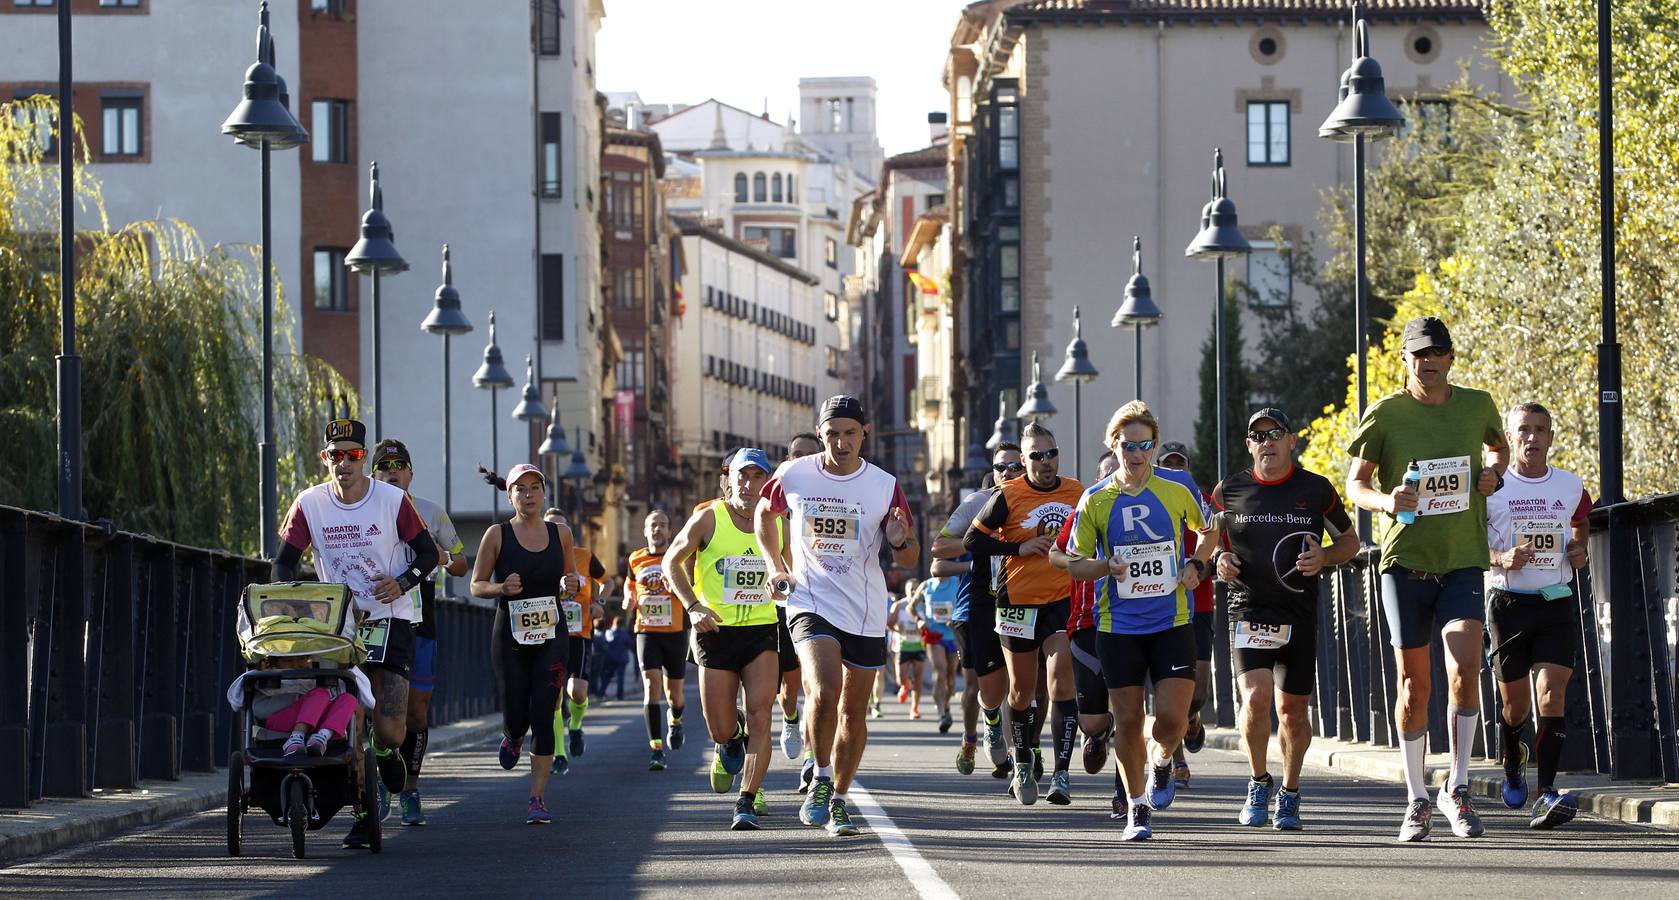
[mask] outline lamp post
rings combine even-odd
[[[421,325],[422,330],[434,334],[441,334],[443,338],[442,370],[443,374],[443,434],[442,453],[445,487],[444,511],[452,514],[451,441],[451,390],[450,337],[457,335],[463,335],[472,331],[472,325],[462,312],[459,293],[452,285],[452,269],[448,244],[442,246],[442,283],[434,294],[434,308]]]
[[[1087,346],[1082,339],[1079,307],[1075,305],[1073,311],[1074,337],[1067,347],[1063,364],[1054,376],[1057,382],[1073,382],[1075,390],[1075,477],[1082,482],[1082,384],[1093,381],[1099,372],[1089,358]]]
[[[586,527],[586,513],[583,494],[583,485],[592,476],[582,451],[581,432],[580,426],[576,426],[575,441],[571,452],[570,463],[560,478],[574,482],[574,488],[578,525],[580,529]]]
[[[1023,420],[1033,421],[1055,415],[1058,410],[1049,399],[1047,389],[1041,380],[1041,368],[1037,351],[1033,351],[1032,358],[1033,381],[1027,387],[1027,398],[1016,411],[1016,418]]]
[[[296,148],[309,140],[309,134],[290,112],[285,83],[275,71],[267,2],[260,4],[256,62],[246,70],[242,100],[222,124],[221,131],[233,137],[236,143],[259,150],[262,290],[262,419],[259,446],[261,493],[259,505],[259,533],[263,557],[271,559],[279,552],[275,521],[277,506],[277,461],[274,440],[273,362],[273,278],[271,256],[271,151]],[[69,106],[61,101],[60,122],[68,121]],[[67,168],[72,154],[61,151],[61,161]],[[67,3],[60,3],[61,24],[67,15]],[[60,44],[69,42],[67,31]],[[61,146],[68,149],[68,141],[61,141]],[[61,77],[68,78],[67,65]]]
[[[975,440],[968,445],[961,471],[962,475],[977,488],[988,470],[989,464],[985,447]]]
[[[410,267],[394,247],[394,232],[382,209],[382,191],[377,161],[370,164],[370,207],[361,220],[360,239],[346,255],[345,264],[354,272],[372,275],[372,344],[374,415],[374,434],[383,439],[382,412],[381,274],[399,274]]]
[[[1013,440],[1014,434],[1014,426],[1008,416],[1007,405],[1007,394],[999,391],[999,415],[994,424],[994,429],[985,445],[985,450],[992,453],[1000,443]]]
[[[1597,55],[1599,91],[1599,150],[1601,315],[1602,319],[1600,344],[1598,348],[1600,499],[1605,505],[1623,502],[1621,372],[1621,350],[1617,335],[1615,251],[1616,230],[1614,216],[1615,191],[1613,139],[1612,46],[1610,0],[1597,0]]]
[[[1134,331],[1134,392],[1136,400],[1142,398],[1142,328],[1158,324],[1163,314],[1152,298],[1151,290],[1147,277],[1142,273],[1140,236],[1133,236],[1133,272],[1124,289],[1124,299],[1110,323],[1111,327],[1131,326]]]
[[[1354,315],[1357,404],[1361,416],[1367,404],[1366,358],[1367,354],[1368,284],[1366,268],[1365,194],[1366,140],[1378,140],[1394,135],[1404,123],[1403,117],[1385,95],[1385,81],[1379,63],[1369,56],[1368,24],[1364,15],[1364,4],[1360,1],[1353,4],[1355,43],[1353,64],[1341,75],[1337,106],[1319,128],[1319,137],[1354,145],[1355,305]],[[1371,540],[1371,519],[1369,511],[1359,510],[1358,529],[1361,541],[1367,543]]]
[[[1226,454],[1228,445],[1226,415],[1227,408],[1225,360],[1225,259],[1250,253],[1253,248],[1238,228],[1236,208],[1226,194],[1225,174],[1221,149],[1216,149],[1212,179],[1212,199],[1203,209],[1200,231],[1185,250],[1185,256],[1196,259],[1212,259],[1216,261],[1215,320],[1215,388],[1216,478],[1223,478],[1226,468]]]
[[[474,386],[490,391],[491,404],[492,469],[499,471],[499,420],[497,414],[496,392],[501,389],[512,388],[514,381],[503,362],[502,352],[496,342],[495,331],[495,314],[493,310],[489,314],[489,341],[484,350],[482,364],[473,376]],[[498,513],[500,492],[493,489],[492,516]]]

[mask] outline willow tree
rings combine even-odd
[[[261,413],[260,262],[250,245],[206,245],[186,222],[170,219],[110,227],[97,182],[85,168],[88,148],[77,119],[69,144],[79,163],[74,186],[78,220],[98,227],[77,232],[77,352],[83,362],[84,502],[89,518],[109,518],[121,529],[152,533],[177,542],[254,553],[259,546],[257,522],[260,487],[257,445]],[[59,351],[58,167],[48,156],[44,130],[34,126],[55,114],[56,104],[41,96],[0,106],[0,299],[0,430],[7,438],[7,452],[0,454],[0,504],[39,509],[55,508],[56,401],[55,356]],[[333,396],[351,394],[350,386],[325,363],[297,352],[289,328],[276,334],[275,397],[280,492],[283,498],[320,476],[313,450]],[[276,322],[292,321],[277,288]]]

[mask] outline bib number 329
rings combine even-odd
[[[1036,619],[1039,611],[1036,607],[997,607],[996,612],[996,621],[995,632],[1001,636],[1025,639],[1035,638]]]

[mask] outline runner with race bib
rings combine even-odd
[[[631,553],[627,562],[631,574],[626,584],[625,608],[634,618],[636,649],[644,686],[644,711],[651,755],[649,770],[658,772],[666,767],[665,748],[680,750],[683,743],[684,688],[687,659],[687,615],[670,591],[668,572],[665,567],[666,552],[672,536],[668,515],[662,509],[648,512],[644,524],[646,546]],[[668,725],[664,720],[662,703],[667,697],[670,705]]]

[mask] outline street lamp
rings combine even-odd
[[[993,452],[1000,443],[1007,442],[1014,439],[1014,426],[1008,416],[1007,405],[1007,396],[1005,392],[999,392],[999,415],[994,424],[994,429],[985,445],[986,451]]]
[[[449,514],[452,510],[451,449],[451,390],[450,337],[469,333],[473,327],[461,310],[460,294],[452,285],[452,270],[449,247],[445,243],[442,248],[442,283],[434,294],[434,308],[420,326],[427,333],[443,335],[442,369],[443,373],[443,465],[445,485],[444,511]]]
[[[1082,384],[1092,381],[1098,376],[1098,370],[1090,360],[1087,346],[1082,339],[1079,307],[1075,304],[1073,311],[1074,337],[1067,347],[1063,364],[1054,376],[1057,382],[1071,381],[1075,388],[1075,477],[1082,481]]]
[[[1623,437],[1621,393],[1621,347],[1618,341],[1616,313],[1616,261],[1615,188],[1612,79],[1612,44],[1610,0],[1597,0],[1597,63],[1599,95],[1599,193],[1601,308],[1601,334],[1598,349],[1600,499],[1604,506],[1623,502]]]
[[[275,72],[267,2],[260,4],[256,62],[247,69],[243,90],[243,99],[220,127],[223,133],[232,136],[236,143],[260,150],[260,193],[262,298],[262,424],[259,445],[261,496],[259,507],[259,531],[263,557],[273,559],[279,550],[275,525],[277,506],[277,463],[274,439],[273,360],[273,278],[271,258],[271,150],[296,148],[310,139],[308,133],[287,108],[284,82]],[[67,106],[61,109],[60,121],[68,121]]]
[[[560,475],[561,479],[573,481],[579,530],[586,527],[586,512],[584,508],[583,485],[592,475],[583,454],[580,425],[575,428],[575,441],[571,453],[570,463],[564,472]]]
[[[1032,421],[1054,415],[1058,410],[1048,398],[1047,388],[1041,380],[1041,369],[1037,351],[1033,351],[1032,358],[1033,380],[1027,388],[1027,400],[1021,404],[1016,413],[1017,418]]]
[[[1200,231],[1185,250],[1186,257],[1203,260],[1212,259],[1217,263],[1215,299],[1215,388],[1216,478],[1222,478],[1226,469],[1227,436],[1226,425],[1225,322],[1225,259],[1250,253],[1253,248],[1238,229],[1236,208],[1226,194],[1225,174],[1221,149],[1216,149],[1212,179],[1212,199],[1203,209]]]
[[[495,314],[493,310],[489,312],[489,341],[483,353],[483,362],[472,378],[476,388],[489,390],[491,398],[492,469],[499,472],[499,423],[497,414],[496,391],[513,387],[514,380],[503,363],[502,353],[496,342],[495,331]],[[499,491],[492,491],[495,495],[492,505],[492,516],[499,512]]]
[[[382,438],[382,354],[381,331],[381,275],[407,271],[410,267],[394,247],[394,232],[382,209],[382,192],[377,161],[370,164],[370,207],[361,220],[360,239],[346,255],[344,264],[354,272],[372,275],[372,351],[375,437]]]
[[[1133,236],[1133,272],[1124,289],[1124,299],[1110,323],[1111,327],[1131,326],[1134,331],[1134,394],[1136,399],[1141,399],[1142,363],[1142,328],[1159,324],[1162,312],[1152,299],[1151,290],[1148,280],[1142,271],[1140,236]]]
[[[1365,195],[1366,140],[1379,140],[1394,135],[1404,123],[1403,117],[1385,95],[1385,83],[1379,63],[1369,56],[1369,34],[1362,1],[1353,3],[1355,43],[1353,64],[1341,76],[1337,105],[1319,129],[1318,136],[1354,146],[1355,308],[1354,312],[1357,401],[1361,416],[1367,403],[1366,357],[1367,353],[1368,285],[1366,269]],[[1371,519],[1368,511],[1359,510],[1358,530],[1362,542],[1371,541]]]
[[[533,357],[528,354],[526,360],[527,366],[526,380],[520,401],[513,410],[511,414],[514,419],[527,422],[532,422],[549,417],[548,411],[541,402],[534,380]]]
[[[978,441],[973,441],[968,445],[961,471],[963,475],[977,487],[983,479],[984,475],[989,469],[989,460],[985,448]]]

